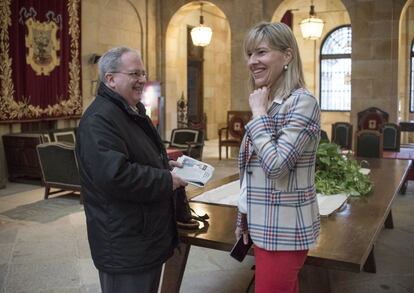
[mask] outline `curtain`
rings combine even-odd
[[[292,27],[293,21],[293,15],[291,10],[287,10],[283,16],[281,20],[281,22],[287,25],[292,29],[294,28]]]
[[[80,0],[1,0],[0,9],[0,100],[0,122],[9,121],[21,121],[79,117],[82,112],[80,56]]]

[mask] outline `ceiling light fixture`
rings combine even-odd
[[[303,38],[305,39],[314,40],[318,39],[321,37],[324,25],[324,23],[322,19],[316,17],[315,10],[315,8],[313,4],[313,0],[311,0],[311,4],[310,9],[309,16],[310,17],[305,19],[300,22],[300,26]]]
[[[202,13],[202,9],[203,3],[200,3],[200,13],[199,26],[195,27],[191,30],[191,35],[192,41],[195,46],[202,46],[202,47],[206,46],[210,43],[212,35],[212,29],[209,27],[204,25],[204,22]]]

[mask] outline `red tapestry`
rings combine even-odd
[[[9,121],[36,120],[59,118],[78,117],[82,112],[80,53],[80,0],[1,0],[0,11],[0,122]]]

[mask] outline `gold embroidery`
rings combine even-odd
[[[79,10],[80,0],[69,0],[68,5],[69,19],[69,34],[71,37],[71,61],[69,64],[69,99],[67,105],[68,107],[73,109],[73,114],[78,115],[82,114],[82,100],[80,86],[80,75],[81,67],[79,61],[79,54],[80,50],[79,47],[80,39],[79,14]]]
[[[60,50],[60,43],[56,36],[58,29],[58,27],[54,21],[46,22],[41,22],[28,18],[25,23],[28,30],[28,34],[25,38],[25,44],[28,49],[28,53],[26,57],[26,63],[30,65],[37,75],[44,75],[48,76],[54,69],[56,67],[60,65],[60,59],[57,55],[57,51]]]
[[[80,0],[69,0],[67,7],[69,14],[69,31],[71,38],[71,42],[70,46],[71,52],[71,60],[69,64],[69,90],[67,99],[61,96],[57,97],[57,103],[44,109],[30,104],[30,97],[22,97],[21,101],[14,101],[14,86],[12,78],[12,60],[9,56],[9,38],[8,29],[11,24],[11,0],[1,0],[0,3],[0,87],[0,121],[32,119],[39,119],[43,116],[51,117],[74,116],[82,115],[82,98],[80,88],[80,74],[79,51],[80,34],[79,21],[79,10]]]
[[[11,0],[7,0],[5,1],[1,1],[0,6],[0,86],[1,91],[0,94],[0,119],[7,119],[7,114],[9,110],[9,106],[13,99],[14,89],[12,80],[11,76],[12,72],[11,67],[11,59],[8,54],[9,50],[9,43],[8,28],[11,24],[11,12],[10,10]]]

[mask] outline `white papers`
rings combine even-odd
[[[240,190],[240,184],[239,180],[237,180],[221,186],[217,188],[210,190],[190,199],[194,201],[199,201],[209,203],[216,203],[237,206],[239,198]],[[339,209],[348,199],[349,195],[345,194],[325,195],[317,194],[317,198],[319,210],[321,216],[327,216],[333,213]]]
[[[338,210],[347,200],[349,196],[349,194],[345,194],[327,195],[317,194],[317,199],[319,208],[319,212],[321,216],[327,216]]]
[[[237,180],[226,184],[214,189],[210,190],[190,199],[192,200],[210,203],[216,203],[237,206],[239,198],[240,192],[240,184],[239,180]]]
[[[202,187],[210,180],[213,175],[214,171],[214,167],[206,163],[202,162],[190,157],[183,155],[176,160],[184,166],[181,168],[176,167],[171,171],[176,174],[180,177],[185,180],[190,184],[200,187]]]
[[[359,172],[365,175],[368,175],[369,174],[371,170],[367,168],[360,168]]]

